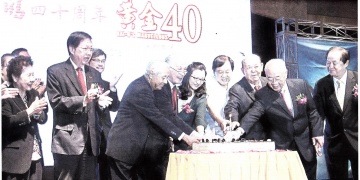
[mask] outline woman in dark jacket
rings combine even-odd
[[[42,172],[43,162],[41,148],[41,141],[37,125],[38,123],[42,124],[46,122],[47,118],[47,103],[44,97],[39,100],[39,93],[35,90],[31,88],[31,86],[35,79],[34,74],[33,63],[30,57],[19,56],[10,60],[7,71],[8,80],[11,88],[19,88],[19,93],[13,98],[3,99],[2,102],[2,179],[42,179]]]

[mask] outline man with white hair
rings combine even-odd
[[[270,125],[269,136],[275,143],[276,149],[282,149],[293,150],[298,152],[306,173],[309,180],[316,180],[316,168],[317,164],[316,153],[321,156],[320,151],[323,145],[323,124],[318,113],[314,102],[312,98],[310,86],[303,79],[287,79],[287,71],[285,63],[282,59],[271,59],[265,66],[265,73],[268,81],[267,85],[255,93],[255,100],[254,105],[250,108],[248,112],[241,120],[241,127],[238,127],[238,132],[242,134],[249,131],[252,126],[263,116],[267,116],[267,121]]]
[[[164,114],[158,109],[159,105],[155,99],[154,91],[162,89],[168,82],[170,71],[169,65],[165,62],[161,61],[154,61],[149,64],[145,74],[132,82],[127,88],[124,94],[116,117],[109,133],[106,153],[110,158],[111,175],[113,179],[129,180],[132,179],[157,179],[161,180],[165,178],[169,152],[170,147],[169,136],[175,139],[184,141],[190,146],[194,143],[198,143],[199,139],[189,135],[195,131],[183,121],[176,121]]]

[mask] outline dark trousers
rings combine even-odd
[[[333,180],[339,180],[348,179],[348,160],[349,162],[350,160],[353,179],[357,180],[358,178],[358,153],[351,145],[344,134],[340,134],[337,136],[332,136],[330,142],[328,138],[325,138],[324,152],[326,149],[325,158],[330,179]]]
[[[97,157],[92,154],[91,149],[90,143],[86,143],[86,144],[83,151],[80,155],[66,155],[53,153],[54,163],[54,174],[55,180],[90,180],[95,180],[96,178],[96,169]]]
[[[98,177],[99,180],[111,180],[110,170],[109,159],[107,155],[105,154],[106,148],[106,140],[104,132],[103,133],[102,131],[101,136],[100,153],[98,157],[98,161],[99,169],[98,167],[99,172]]]
[[[111,176],[113,180],[164,180],[166,175],[167,164],[169,159],[170,147],[170,142],[169,138],[161,137],[163,138],[148,136],[147,140],[144,147],[145,147],[137,162],[133,164],[124,162],[110,157],[110,162]]]
[[[32,163],[31,164],[30,168],[26,173],[22,174],[14,174],[10,173],[2,172],[2,179],[5,180],[41,180],[42,178],[43,166],[42,159],[39,160],[30,162]]]

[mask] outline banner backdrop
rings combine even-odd
[[[233,82],[238,81],[244,75],[240,72],[242,56],[239,52],[252,53],[251,34],[250,0],[205,0],[184,0],[180,1],[170,0],[82,0],[27,0],[0,0],[1,9],[0,14],[0,54],[9,53],[16,48],[22,47],[27,48],[34,62],[35,76],[46,80],[46,68],[58,62],[65,61],[68,57],[66,43],[68,36],[75,31],[85,31],[93,37],[93,47],[103,49],[107,55],[106,67],[102,77],[107,81],[115,75],[124,74],[117,86],[119,98],[121,98],[125,89],[130,82],[144,73],[146,66],[149,61],[158,59],[162,60],[171,53],[181,53],[187,62],[198,61],[202,62],[207,66],[208,78],[212,78],[211,62],[217,55],[224,54],[230,56],[235,62],[235,68]],[[52,122],[52,110],[50,106],[48,122],[44,125],[40,125],[40,132],[42,137],[45,165],[53,165],[53,159],[50,151]]]
[[[330,47],[336,46],[340,46],[345,48],[349,50],[350,54],[350,63],[348,69],[357,71],[358,67],[358,46],[357,42],[345,42],[326,40],[317,40],[297,37],[297,47],[298,51],[297,54],[299,70],[299,78],[304,79],[314,88],[316,81],[325,76],[329,74],[326,68],[326,53]]]

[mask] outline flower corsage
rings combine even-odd
[[[302,93],[300,93],[300,94],[296,96],[296,100],[298,104],[306,104],[307,102],[307,97]]]
[[[194,112],[193,108],[192,110],[189,103],[187,103],[183,106],[183,110],[188,114]]]
[[[98,90],[97,94],[99,95],[103,94],[104,88],[100,85],[97,83],[92,83],[91,85],[91,89],[97,89]]]
[[[352,93],[353,91],[353,96],[356,97],[358,96],[358,84],[356,84],[353,88]]]

